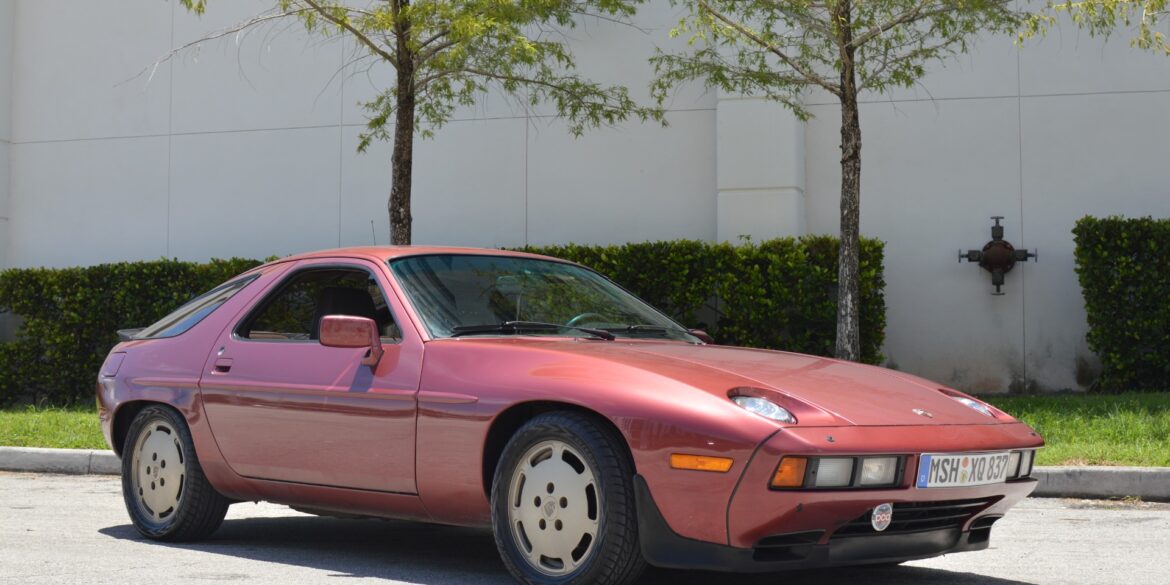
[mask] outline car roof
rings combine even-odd
[[[273,264],[310,259],[346,257],[367,259],[378,262],[413,256],[444,254],[521,257],[567,262],[561,259],[535,254],[509,250],[463,247],[406,245],[408,246],[370,246],[348,247],[315,251],[288,256],[269,263]]]

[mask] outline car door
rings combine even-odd
[[[380,265],[353,259],[312,259],[298,262],[222,332],[208,359],[200,383],[209,425],[224,458],[236,473],[250,478],[411,494],[416,493],[414,470],[416,405],[423,343],[411,326],[399,328],[397,317],[404,315]],[[327,313],[370,317],[379,323],[385,353],[374,368],[360,364],[367,349],[324,347],[317,339],[317,325]]]

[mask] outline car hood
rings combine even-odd
[[[812,417],[824,424],[848,424],[868,426],[990,424],[1017,422],[1009,417],[991,418],[968,407],[939,391],[942,386],[921,378],[887,369],[820,357],[776,351],[671,342],[620,341],[608,342],[547,340],[545,348],[614,362],[668,377],[707,393],[726,397],[731,388],[750,387],[772,392],[815,408],[832,417]],[[802,419],[802,426],[814,421]]]

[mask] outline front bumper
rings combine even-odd
[[[708,542],[680,536],[662,514],[645,480],[639,476],[635,482],[643,554],[651,564],[664,567],[759,572],[820,567],[901,562],[955,552],[981,550],[988,546],[992,524],[1037,486],[1032,478],[976,487],[920,489],[913,487],[920,452],[969,452],[1041,447],[1043,441],[1024,424],[933,427],[925,434],[923,427],[856,427],[785,429],[762,444],[747,464],[726,506],[726,542]],[[779,459],[785,455],[858,455],[883,453],[907,455],[902,483],[898,487],[875,489],[799,490],[775,491],[767,487]],[[880,503],[894,503],[894,522],[884,533],[872,530],[869,513]],[[664,491],[657,498],[670,498]]]
[[[677,535],[664,520],[643,478],[635,476],[635,492],[639,514],[639,531],[642,554],[651,565],[668,568],[754,573],[855,565],[895,563],[926,558],[950,553],[982,550],[989,546],[991,525],[1002,516],[994,514],[980,514],[967,528],[949,527],[884,534],[865,534],[831,537],[824,531],[810,531],[775,535],[762,539],[753,547],[741,548],[690,539]],[[1036,480],[1022,480],[1031,490]]]

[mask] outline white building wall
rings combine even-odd
[[[0,0],[0,269],[7,267],[8,259],[10,222],[9,218],[10,180],[10,156],[12,136],[12,126],[11,121],[12,105],[11,101],[13,73],[12,69],[14,41],[13,36],[13,27],[15,15],[15,0]]]
[[[11,182],[0,175],[0,237],[10,266],[62,266],[134,259],[280,255],[331,246],[388,242],[389,144],[374,144],[366,155],[354,152],[365,119],[357,103],[373,96],[389,69],[363,60],[348,41],[308,38],[295,22],[222,38],[151,68],[167,52],[270,7],[270,0],[212,2],[201,20],[169,0],[125,0],[116,7],[62,0],[0,0],[0,174],[11,150]],[[1170,132],[1170,59],[1132,51],[1122,37],[1107,44],[1068,28],[1020,52],[1007,37],[985,39],[970,54],[932,72],[918,88],[867,98],[861,112],[864,135],[862,232],[886,240],[887,355],[893,365],[970,390],[991,391],[1032,384],[1045,388],[1078,387],[1077,360],[1087,357],[1083,303],[1072,265],[1072,223],[1085,213],[1170,216],[1170,192],[1163,138]],[[573,242],[603,243],[682,238],[713,240],[836,231],[839,186],[838,111],[830,96],[809,95],[814,119],[803,125],[775,105],[707,92],[697,86],[681,89],[669,105],[669,128],[634,122],[572,138],[545,106],[530,110],[496,95],[461,112],[432,139],[416,141],[414,222],[415,242],[494,247]],[[582,72],[608,83],[623,83],[645,101],[654,45],[679,48],[686,40],[666,38],[678,16],[665,0],[655,0],[639,16],[643,30],[592,21],[570,33]],[[1006,238],[1018,247],[1039,248],[1040,258],[1007,275],[1006,296],[992,297],[988,274],[955,258],[957,249],[978,248],[989,239],[990,215],[1005,215]]]
[[[966,389],[985,392],[1009,388],[1063,389],[1084,387],[1078,369],[1097,365],[1084,340],[1087,327],[1081,291],[1074,269],[1073,224],[1084,215],[1170,216],[1170,186],[1165,138],[1170,132],[1170,59],[1129,49],[1124,32],[1106,43],[1068,26],[1019,50],[1004,36],[985,39],[969,54],[929,74],[920,87],[867,98],[861,108],[863,134],[862,233],[886,240],[887,358],[897,367]],[[835,234],[839,215],[839,108],[823,95],[812,97],[814,118],[806,127],[809,231]],[[1005,238],[1019,248],[1039,250],[1038,262],[1021,263],[1007,276],[1004,296],[991,296],[990,275],[971,264],[957,262],[957,250],[978,249],[989,240],[992,215],[1005,215]]]

